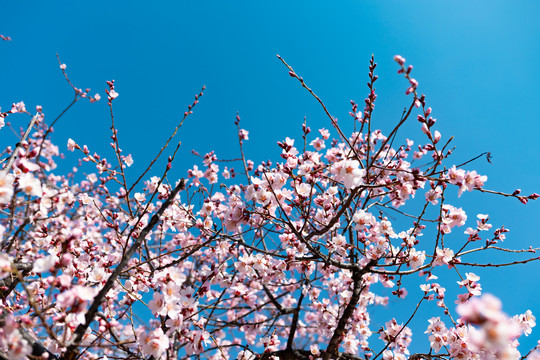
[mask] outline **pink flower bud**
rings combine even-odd
[[[422,132],[426,134],[427,135],[431,138],[431,134],[429,129],[426,123],[423,123],[421,128]]]
[[[395,60],[398,64],[403,65],[404,65],[405,61],[406,61],[403,57],[399,55],[395,55],[394,58],[394,62]]]

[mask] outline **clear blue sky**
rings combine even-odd
[[[197,160],[189,152],[196,148],[201,154],[214,149],[220,158],[236,157],[237,144],[234,120],[237,110],[250,137],[245,149],[253,160],[277,159],[276,141],[299,136],[304,115],[312,129],[331,126],[314,100],[291,77],[274,55],[281,54],[325,102],[333,115],[346,120],[351,98],[361,103],[365,97],[369,57],[374,54],[378,65],[377,102],[373,125],[389,131],[409,101],[404,95],[405,83],[391,57],[399,53],[415,66],[413,74],[432,109],[443,138],[455,137],[454,161],[458,164],[488,150],[494,155],[492,165],[480,160],[468,167],[488,176],[487,188],[509,192],[520,187],[524,193],[540,192],[540,118],[538,104],[540,97],[540,3],[536,0],[504,1],[489,0],[463,1],[303,1],[168,1],[152,7],[148,1],[54,1],[5,1],[0,4],[0,34],[12,36],[13,42],[0,42],[0,106],[7,111],[13,102],[24,100],[30,110],[40,103],[50,121],[73,97],[59,70],[55,54],[59,53],[73,82],[83,88],[90,87],[105,97],[106,80],[115,79],[118,96],[114,107],[122,150],[134,156],[133,177],[149,162],[204,83],[208,89],[182,130],[182,159],[176,166],[178,178]],[[513,248],[540,246],[540,202],[523,206],[516,200],[468,193],[453,204],[469,209],[470,220],[477,213],[489,213],[494,227],[504,225],[512,230],[504,244]],[[512,315],[530,308],[540,321],[540,263],[506,269],[478,271],[484,290],[503,298],[505,311]],[[58,125],[53,139],[65,150],[68,137],[110,157],[110,120],[105,100],[97,104],[79,103]],[[418,130],[418,122],[412,121],[402,133],[403,137]],[[521,343],[532,346],[539,337],[539,329]],[[0,136],[3,147],[8,140],[4,130]]]

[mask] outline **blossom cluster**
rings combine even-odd
[[[361,112],[353,101],[354,130],[347,135],[332,117],[332,129],[321,128],[314,139],[304,124],[304,148],[290,138],[278,142],[281,160],[258,163],[245,158],[242,145],[249,140],[249,131],[241,129],[237,118],[240,160],[224,168],[214,151],[202,156],[202,164],[193,164],[179,182],[170,175],[176,151],[169,156],[163,176],[147,175],[153,162],[133,184],[128,184],[126,172],[133,171],[134,158],[120,149],[118,130],[112,125],[112,161],[70,138],[66,148],[81,157],[71,173],[56,174],[60,151],[49,138],[50,131],[40,106],[32,116],[21,101],[0,117],[31,116],[30,136],[22,135],[16,148],[6,147],[5,167],[0,171],[0,231],[2,252],[0,256],[0,351],[11,359],[26,359],[35,348],[43,357],[77,355],[81,359],[129,358],[169,359],[196,356],[212,359],[252,359],[292,355],[296,351],[309,359],[359,358],[412,359],[411,342],[424,342],[442,359],[519,359],[518,337],[530,334],[536,320],[530,311],[512,318],[504,314],[497,299],[483,294],[479,277],[471,271],[455,281],[464,292],[456,297],[458,320],[445,301],[446,287],[434,281],[447,269],[489,265],[470,261],[470,254],[487,250],[506,250],[493,245],[504,239],[507,228],[492,229],[487,213],[471,217],[458,203],[450,204],[445,195],[484,190],[487,177],[453,164],[431,112],[402,56],[395,59],[408,82],[406,93],[412,98],[406,117],[387,135],[371,126],[374,105],[375,61],[370,61],[370,93]],[[407,317],[386,310],[375,328],[375,306],[390,309],[393,301],[411,301],[411,276],[421,275],[427,280],[420,288],[421,303],[435,301],[441,314],[430,319],[426,338],[413,334]],[[398,128],[416,111],[422,138],[416,151],[413,140],[393,141]],[[106,91],[111,114],[113,102],[122,100],[111,80]],[[493,237],[480,247],[475,247],[482,234],[493,230]],[[524,196],[517,193],[503,195],[523,200],[536,199],[537,195]],[[429,154],[434,161],[418,166],[417,160]],[[77,97],[87,97],[88,92],[74,87]],[[290,74],[308,89],[304,81],[290,68]],[[184,115],[192,114],[201,92]],[[529,359],[539,358],[539,351],[529,352]]]

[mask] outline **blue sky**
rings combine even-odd
[[[59,71],[55,53],[60,55],[74,84],[104,95],[105,81],[115,79],[118,97],[114,106],[121,147],[135,159],[132,178],[152,159],[203,84],[208,87],[193,116],[187,120],[180,135],[183,144],[180,162],[175,167],[179,178],[197,159],[189,154],[193,148],[203,154],[214,149],[221,159],[238,156],[234,120],[237,110],[242,118],[242,127],[250,131],[250,140],[246,144],[247,156],[257,161],[278,158],[276,142],[288,136],[299,138],[304,115],[312,129],[331,126],[315,100],[292,79],[275,55],[280,54],[325,102],[333,116],[347,120],[351,99],[361,103],[366,96],[367,67],[372,53],[378,63],[377,100],[373,125],[389,132],[408,103],[404,93],[407,83],[396,71],[393,55],[402,54],[414,67],[413,74],[432,109],[444,139],[454,135],[454,161],[458,164],[489,150],[494,157],[491,165],[480,159],[468,167],[488,176],[487,188],[508,192],[520,187],[524,193],[540,192],[539,132],[540,60],[540,2],[533,0],[511,1],[306,1],[168,1],[154,7],[143,1],[117,2],[105,1],[1,2],[0,34],[12,36],[13,42],[0,42],[0,107],[7,111],[13,102],[24,100],[30,110],[40,104],[51,121],[71,100],[72,92]],[[453,204],[469,210],[471,220],[476,213],[490,213],[492,225],[511,228],[505,243],[510,248],[539,247],[540,202],[522,206],[517,200],[467,193]],[[540,318],[539,263],[505,269],[481,271],[483,289],[503,298],[505,311],[512,315],[530,309]],[[110,156],[110,119],[105,100],[97,104],[80,103],[59,122],[53,138],[63,148],[70,137],[98,152]],[[400,135],[418,134],[419,124],[411,120]],[[522,343],[532,346],[539,337],[538,329]],[[3,130],[0,141],[11,141]]]

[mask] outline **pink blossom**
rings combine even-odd
[[[368,226],[375,224],[375,217],[370,213],[362,209],[358,209],[353,216],[353,222],[356,224],[355,227],[356,230],[361,230]]]
[[[96,292],[96,289],[84,286],[77,285],[66,291],[58,295],[57,300],[58,305],[63,308],[67,308],[77,306],[82,302],[86,302],[92,300]],[[84,308],[78,307],[76,312],[84,312]]]
[[[222,173],[223,178],[226,179],[230,179],[231,175],[231,174],[228,169],[229,168],[225,167]]]
[[[502,306],[500,301],[492,295],[486,294],[479,298],[475,297],[457,307],[457,311],[460,315],[462,321],[478,326],[469,329],[469,347],[472,351],[487,354],[486,358],[492,359],[511,358],[519,358],[519,353],[514,347],[518,344],[513,341],[523,331],[517,318],[508,318],[502,311]]]
[[[504,320],[505,316],[502,312],[502,304],[499,299],[490,294],[486,294],[479,298],[473,297],[466,303],[458,305],[457,310],[458,314],[461,316],[463,320],[473,324],[479,325],[488,321],[497,322]]]
[[[73,139],[69,138],[68,140],[67,147],[69,151],[74,151],[77,146],[77,145]]]
[[[317,137],[317,138],[310,142],[310,145],[314,147],[317,151],[319,151],[325,148],[326,146],[323,139],[321,139]]]
[[[462,169],[458,169],[454,166],[448,170],[447,177],[450,183],[453,184],[462,186],[465,176],[465,171]]]
[[[149,307],[150,310],[155,314],[165,315],[167,313],[162,313],[162,311],[165,307],[165,299],[162,293],[154,293],[153,299],[148,303]]]
[[[467,216],[462,208],[456,208],[446,203],[443,207],[443,216],[442,223],[447,227],[441,228],[445,233],[449,233],[451,228],[458,226],[464,226]]]
[[[321,136],[324,140],[328,140],[330,136],[330,132],[326,129],[322,128],[324,129],[319,129],[319,132]]]
[[[204,331],[195,331],[195,334],[193,338],[193,342],[188,345],[187,349],[187,353],[191,355],[192,354],[199,354],[203,352],[204,348],[210,341],[210,335],[208,332]]]
[[[112,99],[116,99],[114,98],[118,97],[119,94],[113,89],[114,90],[110,90],[108,96],[109,94],[109,98]]]
[[[104,268],[100,267],[95,267],[90,271],[89,276],[89,280],[92,282],[100,283],[104,282],[108,279],[109,275],[105,270]]]
[[[358,186],[363,183],[365,174],[365,170],[359,168],[360,164],[357,160],[344,160],[337,163],[332,166],[332,173],[336,175],[336,181],[342,181],[345,187],[348,189]]]
[[[45,257],[38,259],[34,262],[34,265],[32,270],[36,273],[40,273],[48,271],[52,268],[53,268],[56,263],[59,259],[59,258],[56,253],[55,254],[54,252],[49,255]]]
[[[128,167],[132,167],[130,166],[132,165],[134,161],[133,162],[132,155],[130,154],[127,156],[123,157],[124,162]]]
[[[13,194],[13,177],[10,173],[5,175],[0,173],[0,203],[2,204],[6,204],[10,202],[12,198]]]
[[[40,169],[39,165],[29,160],[27,157],[24,156],[19,158],[15,161],[14,165],[16,168],[24,173],[30,172],[34,172]]]
[[[249,136],[248,138],[249,133],[248,131],[244,129],[240,129],[239,132],[239,136],[241,140],[249,140]]]
[[[18,181],[19,185],[18,186],[22,191],[28,195],[35,196],[42,196],[42,191],[41,182],[30,173],[24,173],[18,177]]]
[[[32,353],[32,347],[27,340],[22,337],[19,331],[11,331],[5,340],[5,342],[7,349],[7,354],[10,360],[24,360],[28,358],[26,357]]]
[[[6,254],[0,254],[0,280],[5,278],[9,276],[11,274],[12,270],[11,265],[11,261],[10,257]]]
[[[159,359],[164,352],[168,349],[169,345],[169,337],[165,334],[161,328],[157,328],[148,334],[144,331],[140,333],[139,343],[141,344],[143,352],[146,356],[152,356],[156,359]]]
[[[417,269],[418,267],[422,266],[426,258],[425,251],[418,251],[414,249],[411,249],[409,253],[409,265],[410,265],[412,269]]]
[[[301,183],[296,189],[296,193],[297,192],[299,196],[305,197],[309,197],[311,192],[311,186],[305,183]]]
[[[469,236],[473,236],[477,234],[478,234],[478,230],[477,229],[473,229],[469,227],[463,232],[466,234],[471,235]]]
[[[276,351],[280,348],[277,346],[281,343],[279,339],[276,335],[273,335],[269,337],[264,337],[260,339],[258,344],[264,347],[266,353],[267,352],[271,352]]]
[[[20,101],[22,102],[14,103],[13,102],[12,108],[10,112],[13,113],[22,113],[26,112],[26,110],[24,102]]]
[[[467,300],[471,297],[480,295],[482,290],[481,286],[478,282],[480,277],[472,273],[466,273],[466,279],[458,282],[461,288],[463,286],[467,288],[468,292],[467,294],[458,295],[459,299],[459,302],[463,302]]]
[[[449,265],[449,263],[453,260],[454,256],[454,253],[452,249],[446,248],[442,249],[438,248],[436,250],[436,256],[433,262],[433,266],[439,266],[444,264]]]
[[[536,321],[535,323],[536,318],[529,309],[523,314],[514,316],[514,320],[518,322],[522,329],[523,333],[527,336],[531,334],[532,330],[532,328],[536,326]]]
[[[81,204],[82,203],[84,205],[88,205],[92,203],[92,198],[86,193],[81,193],[83,194],[79,194],[78,198]]]
[[[431,202],[431,204],[436,205],[438,204],[438,200],[442,195],[442,189],[438,186],[433,189],[430,189],[425,195],[427,201]]]

